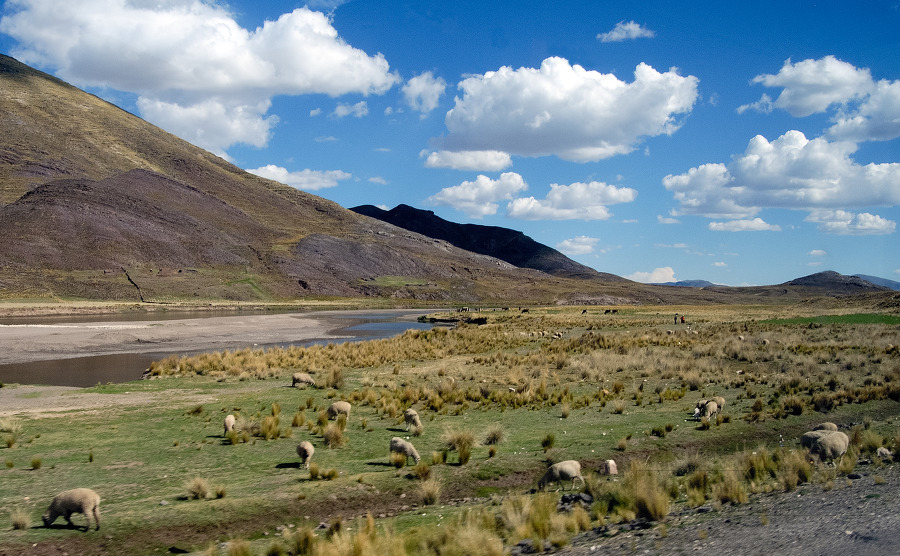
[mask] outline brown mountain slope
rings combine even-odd
[[[578,300],[609,303],[661,300],[651,290],[632,283],[559,279],[458,248],[346,210],[332,202],[250,174],[102,100],[0,54],[0,298],[63,298],[171,300],[202,298],[264,300],[316,295],[383,296],[429,300],[508,300],[543,302]]]

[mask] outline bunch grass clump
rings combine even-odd
[[[195,477],[187,482],[185,486],[188,492],[187,498],[193,500],[199,500],[206,499],[209,494],[209,486],[208,482],[205,478]]]
[[[13,530],[27,530],[31,525],[29,513],[19,508],[15,508],[10,513],[11,522]]]

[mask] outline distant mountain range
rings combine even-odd
[[[368,204],[351,208],[350,210],[432,238],[439,239],[465,250],[501,259],[517,267],[534,269],[553,275],[580,278],[603,278],[614,281],[625,281],[618,276],[602,273],[572,260],[560,252],[536,241],[521,232],[502,227],[455,223],[436,216],[433,212],[415,208],[405,204],[401,204],[389,211]]]
[[[854,274],[853,276],[860,278],[869,282],[873,284],[891,289],[891,290],[900,291],[900,282],[878,277],[868,275],[860,274]]]
[[[887,292],[898,283],[824,272],[776,286],[728,288],[701,281],[682,281],[674,289],[642,284],[589,268],[513,229],[449,222],[427,211],[403,205],[387,211],[368,205],[349,210],[323,198],[251,174],[100,99],[0,53],[0,299],[65,300],[69,299],[168,302],[215,300],[265,302],[317,298],[378,298],[413,303],[577,304],[598,305],[759,302],[779,297],[780,302],[869,292]]]

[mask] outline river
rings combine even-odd
[[[433,325],[417,322],[416,318],[429,312],[425,310],[374,310],[370,311],[334,311],[270,314],[227,313],[219,312],[214,315],[182,314],[136,318],[132,316],[90,317],[56,317],[3,319],[0,323],[0,383],[38,384],[82,387],[137,380],[153,361],[175,354],[182,355],[251,347],[264,349],[277,346],[304,346],[334,342],[357,341],[391,337],[410,329],[429,329]]]

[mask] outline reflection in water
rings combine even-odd
[[[9,383],[85,387],[111,382],[125,382],[139,379],[152,361],[164,358],[171,353],[129,353],[104,355],[0,365],[0,382]],[[430,329],[433,325],[409,320],[408,315],[355,313],[344,315],[329,313],[328,320],[347,319],[347,325],[331,330],[330,334],[338,337],[313,339],[289,344],[253,345],[256,348],[299,346],[367,340],[391,337],[410,329]],[[244,349],[247,345],[234,345],[221,349]],[[180,355],[191,355],[184,352]]]

